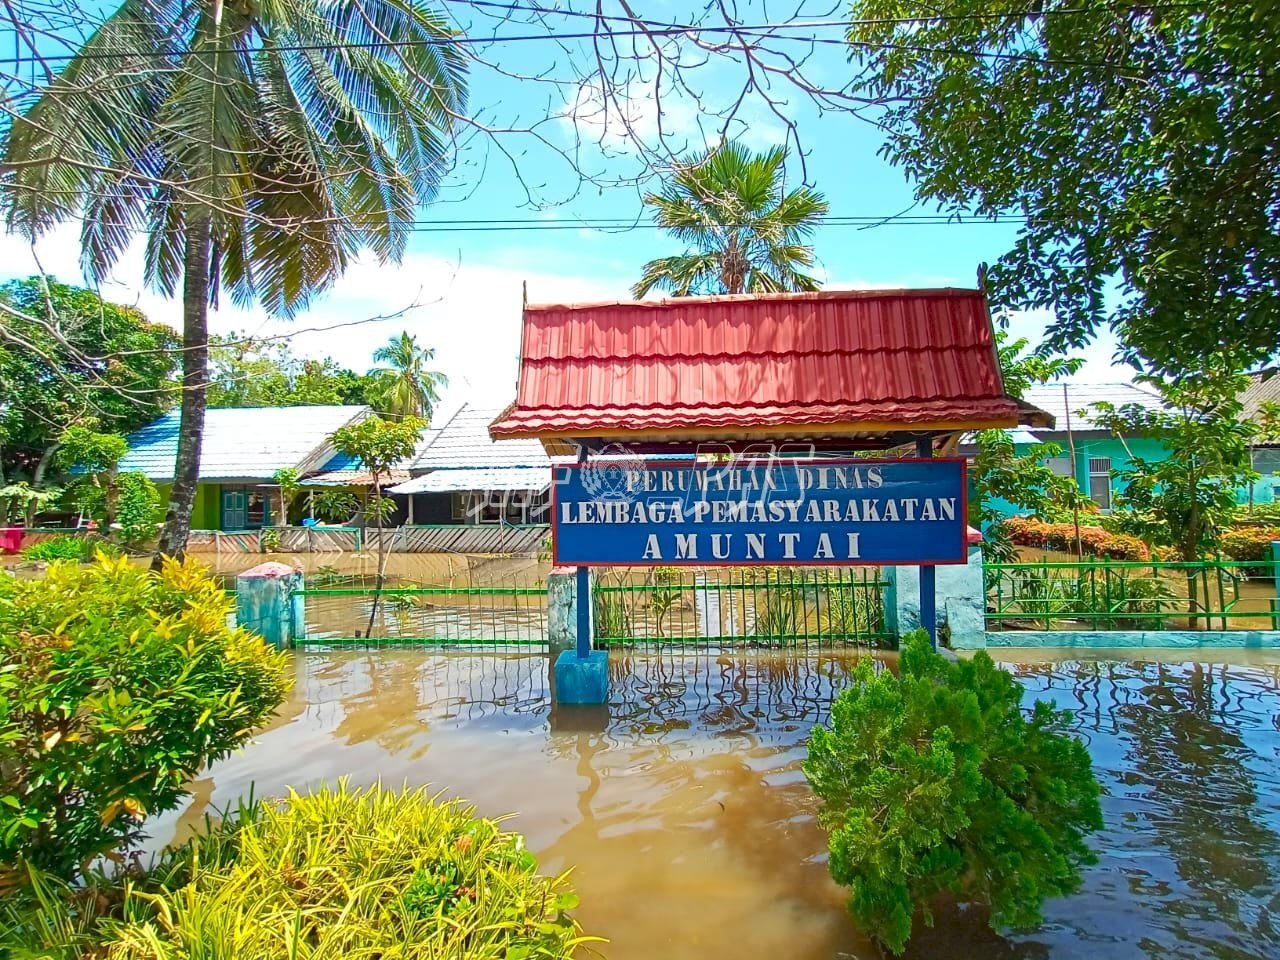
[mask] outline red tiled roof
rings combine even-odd
[[[526,306],[517,401],[491,425],[492,437],[559,436],[626,437],[640,431],[667,431],[692,436],[701,431],[837,424],[901,424],[903,428],[999,421],[1012,426],[1025,416],[1017,403],[1004,395],[985,296],[976,290],[884,290],[683,298],[660,301]]]

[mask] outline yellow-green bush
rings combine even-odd
[[[335,789],[242,808],[240,818],[213,828],[165,856],[147,875],[129,885],[99,887],[87,898],[61,884],[42,884],[43,902],[33,896],[0,909],[0,926],[12,931],[0,937],[0,952],[107,956],[115,960],[272,960],[293,957],[327,960],[372,957],[472,960],[571,957],[586,938],[568,912],[579,902],[562,877],[542,877],[519,835],[502,832],[495,821],[479,819],[460,802],[438,802],[423,791],[349,790],[342,783]],[[80,905],[74,923],[53,920],[69,896]]]
[[[287,692],[286,659],[255,635],[226,626],[231,602],[200,565],[170,561],[156,574],[121,559],[100,555],[93,565],[53,562],[42,579],[0,578],[0,889],[25,875],[22,863],[73,880],[95,856],[124,852],[140,839],[146,816],[175,808],[186,794],[186,784],[204,765],[230,753],[273,713]]]

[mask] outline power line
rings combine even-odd
[[[637,230],[664,230],[668,228],[656,223],[627,221],[613,223],[566,221],[527,221],[490,223],[485,221],[440,222],[418,221],[406,228],[409,232],[420,233],[533,232],[579,230],[622,233]],[[878,226],[964,226],[1032,223],[1023,217],[998,216],[989,218],[969,218],[945,216],[929,217],[917,217],[888,215],[880,217],[825,218],[816,222],[813,227],[854,227],[863,229]],[[715,224],[728,230],[751,225]]]
[[[846,29],[863,26],[905,25],[964,19],[1002,19],[1105,12],[1123,12],[1183,9],[1202,9],[1198,3],[1177,3],[1070,9],[999,14],[920,15],[912,17],[845,20],[818,20],[752,24],[683,24],[640,20],[614,15],[595,15],[577,11],[554,11],[541,8],[523,8],[474,0],[476,6],[491,6],[551,16],[571,16],[641,25],[623,29],[607,29],[607,37],[666,37],[726,34],[869,47],[879,46],[971,56],[986,59],[1031,59],[1047,63],[1123,70],[1123,65],[1056,59],[1020,54],[1004,54],[986,51],[850,41],[846,38],[776,37],[779,31]],[[273,52],[318,52],[359,49],[391,49],[442,46],[484,46],[495,44],[595,39],[601,35],[599,30],[582,32],[499,35],[488,37],[458,36],[409,40],[378,40],[351,42],[273,45]],[[84,60],[125,60],[137,57],[155,57],[156,51],[124,51],[1,58],[0,66],[22,66],[37,62],[48,64]],[[244,48],[210,48],[199,52],[205,54],[242,53]],[[189,48],[167,52],[164,57],[177,57],[196,52]]]

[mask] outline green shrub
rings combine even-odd
[[[116,522],[119,526],[118,534],[122,543],[132,546],[141,545],[155,539],[164,513],[156,485],[142,472],[127,472],[117,476],[118,500],[116,511]]]
[[[1251,524],[1270,526],[1280,526],[1280,501],[1265,503],[1256,503],[1251,506],[1242,506],[1235,515],[1233,522],[1238,525]]]
[[[820,614],[819,627],[825,634],[834,638],[864,638],[868,635],[885,632],[883,591],[878,587],[869,588],[864,584],[837,574],[834,581],[830,574],[824,572],[822,580],[822,591],[817,601]]]
[[[565,877],[543,878],[520,836],[502,832],[494,821],[480,820],[459,802],[438,803],[421,790],[397,793],[377,787],[355,792],[341,784],[336,790],[243,808],[241,817],[212,828],[164,857],[146,876],[120,890],[96,891],[70,924],[57,921],[57,912],[75,892],[59,885],[44,885],[45,902],[0,907],[0,923],[12,932],[0,936],[0,956],[6,946],[19,955],[55,953],[68,941],[78,941],[83,954],[108,955],[115,960],[197,960],[220,957],[238,960],[275,960],[287,957],[383,957],[476,960],[492,958],[568,958],[587,941],[569,914],[579,900],[565,885]]]
[[[20,556],[26,560],[39,561],[67,560],[75,562],[82,562],[92,559],[95,554],[95,543],[89,538],[82,535],[59,535],[29,545],[20,549]]]
[[[92,566],[52,563],[43,579],[0,578],[0,880],[22,860],[56,875],[73,879],[94,856],[126,850],[141,837],[141,821],[148,815],[174,808],[185,794],[187,781],[207,763],[226,755],[271,715],[286,694],[286,659],[253,634],[226,626],[231,605],[220,586],[195,564],[170,561],[155,575],[121,559],[102,556]]]
[[[936,896],[947,891],[963,902],[988,906],[992,927],[1025,927],[1039,923],[1044,899],[1073,892],[1080,883],[1079,866],[1094,861],[1084,838],[1102,826],[1098,787],[1085,746],[1068,734],[1070,716],[1041,701],[1027,714],[1020,707],[1022,691],[1012,676],[980,651],[970,660],[951,662],[931,650],[926,633],[917,631],[904,640],[899,678],[865,660],[856,669],[853,686],[841,693],[833,706],[831,728],[816,727],[803,768],[822,804],[818,822],[829,832],[829,867],[834,880],[852,890],[847,906],[857,922],[896,953],[903,951],[916,919],[932,923],[930,907]]]

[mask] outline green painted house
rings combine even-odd
[[[277,521],[272,517],[270,489],[273,475],[282,468],[294,468],[302,476],[322,469],[334,460],[336,452],[328,439],[335,429],[372,415],[369,407],[361,405],[208,409],[202,446],[198,489],[192,519],[193,530],[254,531]],[[129,452],[119,465],[120,472],[137,471],[145,474],[159,486],[164,498],[172,481],[177,447],[179,415],[176,410],[129,436]]]
[[[1028,387],[1022,399],[1055,417],[1055,428],[1010,431],[1017,454],[1025,454],[1037,443],[1057,443],[1062,453],[1045,462],[1058,475],[1074,477],[1079,488],[1105,512],[1111,511],[1117,493],[1125,486],[1113,475],[1136,457],[1151,460],[1162,460],[1168,453],[1161,441],[1138,435],[1119,436],[1097,423],[1092,414],[1095,404],[1108,403],[1116,407],[1134,404],[1162,410],[1161,397],[1140,385],[1125,382],[1054,384]],[[1252,450],[1254,469],[1263,476],[1253,484],[1237,491],[1238,502],[1269,503],[1277,500],[1277,472],[1280,468],[1280,446],[1258,446]],[[1280,394],[1280,377],[1263,387],[1258,379],[1244,396],[1244,417],[1256,416],[1264,395]],[[1012,504],[997,499],[993,505],[1007,516],[1019,512]],[[971,456],[974,448],[962,445],[961,452]]]

